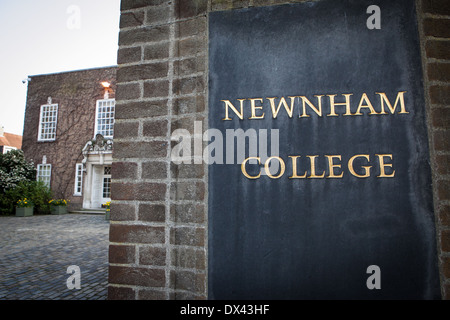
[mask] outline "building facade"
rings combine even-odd
[[[21,149],[22,147],[22,136],[5,132],[3,126],[1,126],[0,129],[0,153],[7,153],[8,151]]]
[[[85,209],[100,209],[103,204],[110,200],[110,192],[115,105],[115,87],[116,67],[100,68],[33,76],[29,76],[26,110],[24,124],[23,150],[26,158],[33,161],[37,166],[37,179],[44,181],[49,185],[53,192],[55,198],[70,200],[70,210]]]
[[[401,246],[390,248],[390,235],[401,239],[397,227],[405,224],[394,215],[384,220],[374,219],[375,231],[368,220],[343,221],[336,219],[307,226],[300,232],[292,232],[291,225],[297,223],[296,217],[288,223],[276,219],[291,200],[286,198],[280,207],[262,208],[254,221],[244,220],[255,212],[248,210],[238,217],[233,209],[222,213],[221,208],[235,201],[236,185],[249,182],[239,174],[239,182],[226,184],[234,193],[216,192],[220,177],[214,182],[210,178],[211,171],[201,152],[210,140],[202,134],[210,125],[210,117],[228,96],[218,97],[216,105],[208,99],[214,96],[210,91],[219,76],[209,70],[236,53],[219,48],[228,36],[215,38],[209,33],[212,20],[215,28],[237,11],[263,16],[279,6],[309,2],[309,7],[324,5],[334,10],[316,11],[326,14],[347,12],[339,22],[345,36],[347,23],[359,21],[365,33],[370,25],[366,9],[377,2],[392,8],[389,1],[356,1],[210,0],[122,0],[117,67],[30,77],[23,140],[24,154],[38,165],[39,178],[47,181],[59,197],[70,199],[74,208],[98,208],[105,200],[112,199],[110,229],[108,299],[209,299],[232,283],[237,288],[255,275],[254,286],[246,289],[256,295],[268,287],[258,286],[269,277],[273,286],[283,292],[291,280],[282,274],[290,262],[299,263],[287,248],[291,245],[283,232],[253,243],[244,250],[246,235],[261,223],[283,225],[293,239],[303,237],[298,256],[311,249],[311,239],[328,239],[323,226],[342,226],[347,232],[331,241],[317,241],[326,251],[314,250],[309,257],[320,256],[322,263],[308,268],[312,278],[320,272],[327,277],[336,270],[325,270],[331,265],[351,265],[352,259],[344,259],[331,249],[346,237],[356,235],[367,243],[380,258],[386,247],[393,263],[416,256],[420,248],[408,247],[408,241],[402,241]],[[377,91],[382,104],[379,114],[403,110],[402,81],[418,81],[423,85],[421,115],[425,115],[426,133],[409,141],[428,141],[429,153],[425,155],[431,169],[431,198],[419,196],[413,200],[416,204],[430,200],[432,204],[426,203],[426,225],[413,226],[418,235],[433,230],[433,239],[425,238],[429,251],[424,251],[433,269],[433,276],[411,280],[406,288],[420,283],[421,288],[432,288],[432,293],[419,290],[417,296],[450,299],[450,245],[449,106],[450,98],[449,71],[450,7],[445,0],[398,0],[403,4],[413,4],[407,11],[418,31],[414,36],[418,47],[420,79],[411,79],[400,70],[388,74],[401,84],[393,97]],[[292,177],[278,175],[266,169],[266,178],[289,183],[289,178],[316,178],[313,183],[330,186],[330,178],[339,179],[341,154],[326,155],[329,171],[326,176],[313,163],[318,156],[310,155],[309,171],[300,171],[293,163],[290,168]],[[224,108],[230,112],[219,120],[251,120],[262,118],[262,98],[243,92],[236,101],[228,101]],[[303,99],[303,111],[299,117],[309,118],[305,110],[319,114],[319,101],[325,94],[333,106],[350,106],[349,100],[334,102],[335,93],[323,88]],[[391,269],[381,264],[382,292],[389,292],[386,286],[396,289],[403,286],[396,284],[405,269],[413,274],[415,266],[407,265]],[[383,150],[370,157],[379,159],[380,173],[371,175],[373,179],[394,177],[392,157]],[[173,137],[178,129],[192,140],[187,153],[181,157],[190,161],[175,163],[173,155],[179,151],[181,135]],[[369,154],[356,154],[346,163],[356,179],[369,177],[370,166],[359,165],[367,171],[355,172],[352,160],[369,160]],[[373,115],[377,114],[364,92],[354,115],[349,109],[339,119],[355,115],[365,108]],[[236,231],[221,232],[217,216],[232,217]],[[245,204],[268,200],[272,194],[246,192]],[[359,269],[362,286],[368,297],[379,297],[366,283],[366,269]],[[260,51],[238,57],[257,69]],[[364,218],[365,213],[385,214],[384,207],[373,200],[370,210],[358,212]],[[328,49],[314,52],[322,58],[335,57],[334,63],[340,65],[339,54]],[[255,273],[240,269],[235,256],[253,265]],[[316,298],[323,292],[312,292],[317,284],[323,285],[322,277],[304,295]],[[264,255],[245,260],[254,250],[269,249]],[[276,70],[278,54],[273,54],[273,64],[266,63],[267,69]],[[314,211],[311,215],[332,215],[333,209]],[[114,135],[109,122],[114,97]],[[230,92],[239,92],[240,86],[229,80],[224,86],[234,86]],[[309,199],[305,207],[321,200],[320,193]],[[219,255],[223,247],[235,253],[234,257]],[[247,171],[247,178],[257,180],[261,173]],[[250,43],[253,37],[248,33],[237,40]],[[101,82],[112,83],[107,97]],[[244,119],[243,105],[249,101],[247,110],[250,118]],[[291,286],[290,291],[303,294],[301,287]],[[289,111],[289,105],[280,103],[277,109]],[[210,61],[212,55],[225,51],[225,55]],[[395,49],[384,46],[383,57]],[[280,50],[279,54],[296,54],[293,50]],[[309,282],[308,273],[296,275]],[[377,184],[372,180],[364,180],[365,186]],[[241,84],[247,86],[252,81],[258,86],[259,78]],[[381,17],[389,17],[381,4]],[[272,258],[284,252],[283,261]],[[334,284],[330,282],[329,291],[335,295]],[[374,241],[380,229],[383,239]],[[351,257],[352,250],[338,252]],[[267,97],[267,106],[277,98]],[[217,255],[226,263],[215,263]],[[354,14],[358,4],[361,18]],[[332,112],[320,119],[339,115]],[[216,288],[212,280],[223,281]],[[222,73],[237,72],[230,67]],[[330,44],[327,32],[321,35]],[[401,189],[403,198],[408,198],[408,193]],[[265,259],[273,259],[271,264],[264,264]],[[270,76],[264,81],[276,83]],[[264,7],[270,10],[249,11]],[[289,80],[288,73],[279,79]],[[309,28],[307,32],[315,32],[318,28]],[[383,277],[397,272],[399,276]],[[393,25],[402,27],[403,20]],[[348,283],[339,283],[344,289]],[[354,128],[344,127],[351,133]],[[422,268],[422,276],[428,269]]]

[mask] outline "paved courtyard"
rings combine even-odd
[[[0,216],[0,300],[105,300],[107,295],[108,269],[109,221],[105,220],[104,215],[66,214],[64,215],[37,215],[29,217]],[[80,289],[68,289],[67,281],[72,274],[67,273],[67,268],[73,265],[80,267]]]

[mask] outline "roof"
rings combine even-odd
[[[0,146],[9,146],[14,147],[18,149],[21,149],[22,145],[22,136],[20,135],[12,134],[8,133],[4,133],[3,136],[0,136]]]
[[[48,76],[53,75],[70,73],[88,71],[94,70],[107,69],[118,68],[118,65],[113,65],[109,66],[97,67],[83,69],[73,70],[56,72],[45,74],[30,75],[27,77],[31,78],[35,77]]]

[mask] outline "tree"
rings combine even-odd
[[[27,162],[25,158],[22,150],[13,150],[5,154],[0,154],[0,193],[3,194],[7,190],[15,188],[20,182],[35,180],[36,176],[36,170],[33,163]]]
[[[26,198],[34,204],[36,213],[48,213],[50,210],[49,205],[49,201],[52,197],[51,190],[41,181],[36,181],[36,170],[32,162],[27,162],[24,156],[23,151],[19,150],[14,150],[4,154],[0,154],[0,214],[13,214],[15,206],[18,200]]]

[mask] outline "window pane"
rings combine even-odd
[[[81,164],[76,164],[75,181],[75,195],[81,195],[82,193],[82,189],[83,165]]]
[[[41,110],[39,136],[39,140],[55,140],[56,136],[57,114],[57,104],[53,105],[42,105]]]
[[[112,138],[113,134],[114,115],[114,111],[115,99],[109,99],[105,100],[97,100],[97,117],[96,130],[95,134],[101,134],[105,137]]]
[[[51,173],[51,165],[47,164],[46,165],[40,164],[42,165],[38,165],[37,176],[37,180],[39,181],[43,181],[46,185],[50,187]]]
[[[111,178],[109,178],[105,177],[103,181],[103,198],[110,198],[110,190]]]

